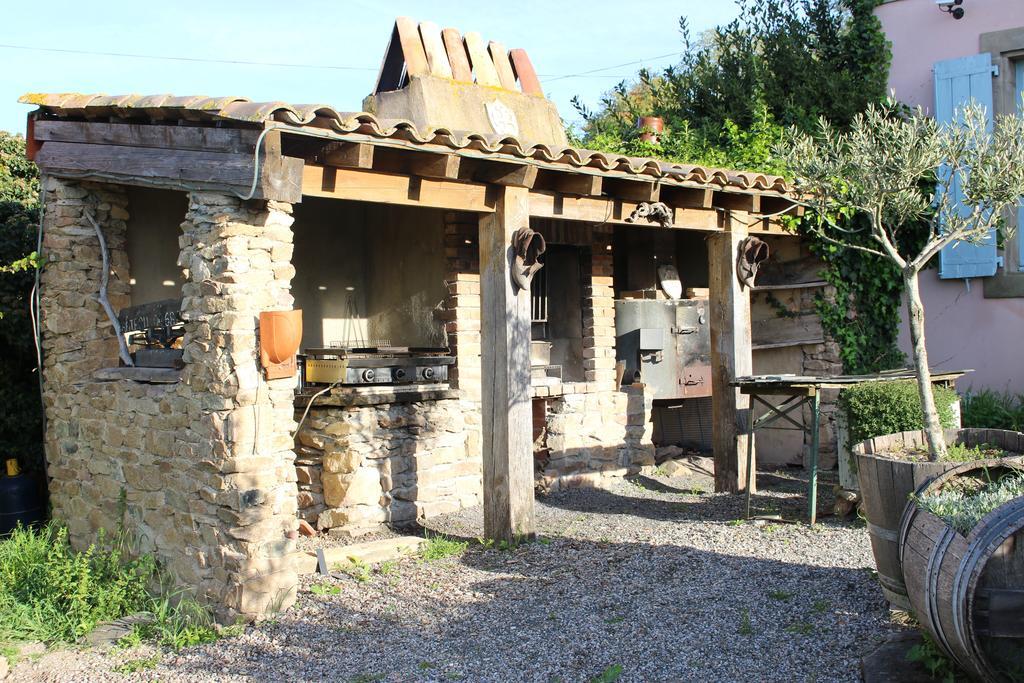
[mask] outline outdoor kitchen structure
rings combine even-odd
[[[533,493],[633,474],[655,464],[656,445],[681,444],[713,450],[719,490],[744,490],[748,399],[728,385],[739,374],[837,371],[838,354],[813,311],[820,283],[814,263],[779,220],[792,206],[785,181],[777,177],[616,156],[572,148],[525,52],[435,25],[398,19],[374,90],[359,112],[234,98],[28,94],[21,101],[39,106],[28,119],[29,150],[44,175],[40,306],[47,451],[53,512],[80,545],[122,522],[222,619],[253,618],[291,605],[297,586],[296,530],[300,519],[344,538],[482,503],[487,537],[501,539],[533,535]],[[804,437],[781,432],[757,437],[761,462],[800,463]],[[745,268],[771,249],[753,286]]]

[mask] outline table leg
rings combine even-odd
[[[816,522],[818,461],[819,457],[819,430],[820,408],[820,392],[816,390],[811,399],[811,445],[808,502],[809,508],[809,523],[813,526]]]
[[[751,502],[752,490],[756,482],[756,474],[754,470],[753,455],[753,446],[755,427],[755,422],[752,402],[748,410],[748,433],[747,444],[746,467],[747,482],[746,483],[746,518],[749,519],[751,515]]]

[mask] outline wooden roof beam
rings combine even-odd
[[[399,173],[385,173],[370,170],[337,168],[306,164],[302,170],[302,195],[357,201],[438,208],[485,213],[494,212],[494,196],[485,185],[429,178],[422,178]]]
[[[450,180],[458,180],[462,158],[454,154],[412,153],[408,157],[408,165],[411,173],[417,176]]]
[[[538,168],[534,165],[478,160],[470,167],[470,176],[473,181],[505,186],[532,188],[537,180]]]
[[[761,207],[761,196],[757,194],[739,193],[730,193],[718,191],[714,193],[713,205],[718,208],[734,211],[744,211],[750,214],[759,214],[762,212]]]
[[[636,202],[657,202],[660,198],[661,185],[653,180],[636,180],[621,178],[606,178],[604,184],[604,191],[609,197]]]
[[[706,209],[713,207],[714,190],[710,188],[698,188],[663,185],[661,189],[661,200],[672,207]]]
[[[602,177],[596,175],[584,174],[568,174],[560,173],[555,177],[553,185],[555,190],[561,193],[566,194],[582,196],[591,196],[600,197],[602,193],[603,183]]]
[[[374,146],[366,143],[338,142],[328,144],[320,156],[325,165],[343,168],[350,168],[369,169],[373,167],[374,151]]]

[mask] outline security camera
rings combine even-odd
[[[964,0],[936,0],[936,3],[940,10],[950,14],[956,21],[963,18],[965,12],[961,6]]]

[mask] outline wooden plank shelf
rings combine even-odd
[[[822,344],[826,342],[824,338],[816,338],[814,339],[791,340],[770,343],[752,344],[752,351],[785,348],[798,346]]]
[[[756,285],[750,290],[755,293],[760,292],[804,289],[825,287],[828,283],[822,280],[802,283],[774,284]]]

